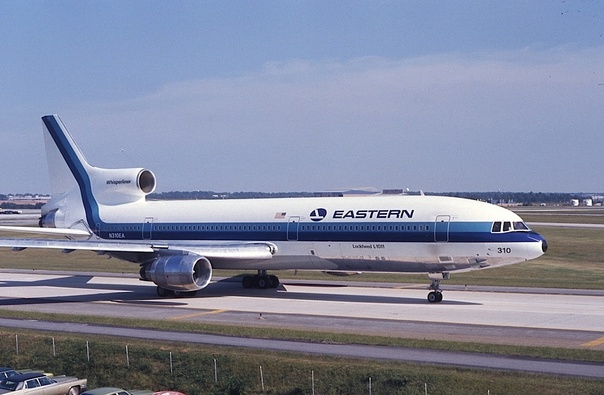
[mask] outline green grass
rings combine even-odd
[[[574,361],[600,362],[604,363],[604,352],[596,350],[521,346],[433,340],[411,339],[388,336],[375,336],[338,332],[302,330],[279,328],[256,327],[252,326],[215,324],[195,322],[172,321],[145,319],[130,319],[119,317],[77,316],[32,312],[22,312],[0,309],[0,317],[9,318],[92,324],[122,327],[129,327],[153,329],[175,332],[185,332],[213,334],[227,336],[304,341],[337,344],[358,344],[390,346],[492,354],[554,359]]]
[[[283,353],[232,348],[218,348],[210,346],[107,338],[72,334],[42,334],[26,331],[19,332],[19,355],[15,349],[15,332],[0,330],[0,364],[9,365],[19,368],[31,368],[88,378],[88,387],[117,386],[124,388],[169,389],[182,391],[190,395],[203,394],[310,394],[312,390],[312,375],[316,394],[367,394],[370,377],[372,382],[372,392],[376,394],[424,394],[426,384],[429,394],[540,394],[548,395],[569,394],[604,394],[604,381],[564,377],[468,369],[459,369],[437,366]],[[265,389],[263,393],[260,378],[260,367],[262,367]],[[52,356],[52,337],[54,337],[57,356]],[[216,361],[218,382],[214,382],[214,361]],[[130,366],[126,363],[125,346],[128,346]],[[170,352],[172,356],[172,371],[170,371]],[[86,343],[91,357],[88,361]]]

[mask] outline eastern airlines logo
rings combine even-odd
[[[319,208],[314,210],[310,213],[310,216],[311,220],[317,222],[323,220],[327,215],[327,210],[323,208]]]
[[[371,210],[335,210],[330,218],[335,219],[371,219],[375,218],[380,219],[401,219],[406,218],[410,219],[413,218],[414,210],[394,209],[385,209],[381,210],[373,209]],[[314,209],[310,214],[310,219],[315,222],[320,221],[327,217],[327,210],[323,208]]]

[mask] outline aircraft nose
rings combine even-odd
[[[546,252],[548,248],[548,244],[546,240],[544,239],[542,239],[542,250],[544,254]]]

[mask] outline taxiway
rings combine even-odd
[[[130,275],[43,272],[22,270],[3,270],[0,285],[0,308],[12,310],[197,322],[264,327],[272,327],[436,340],[467,341],[499,344],[604,350],[604,291],[527,289],[486,287],[444,287],[445,300],[437,305],[426,302],[427,286],[415,284],[370,284],[341,282],[286,281],[276,290],[243,289],[237,279],[223,279],[212,283],[193,298],[158,298],[153,283],[142,282]]]

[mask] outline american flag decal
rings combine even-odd
[[[284,219],[286,216],[286,212],[278,212],[276,213],[274,218],[277,219]]]

